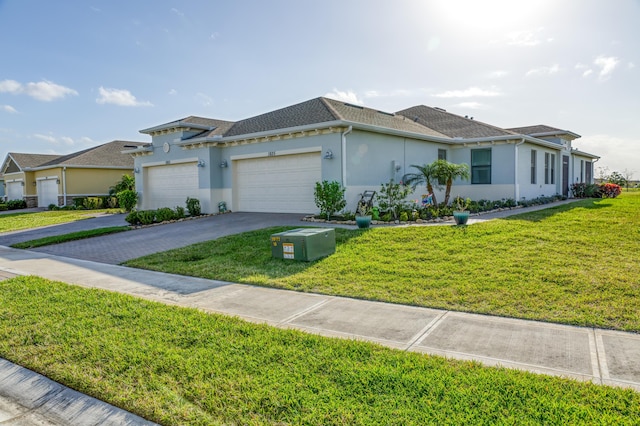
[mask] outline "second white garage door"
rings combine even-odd
[[[175,208],[177,206],[186,207],[186,201],[187,197],[198,198],[198,168],[195,162],[148,167],[143,169],[145,173],[144,181],[145,185],[143,195],[143,209],[157,209],[163,207]]]
[[[58,205],[58,185],[55,179],[49,179],[45,180],[37,180],[38,202],[38,207],[46,207],[51,204]]]
[[[237,211],[257,212],[313,213],[318,210],[314,201],[314,191],[315,183],[321,180],[321,159],[320,152],[235,160],[234,193]]]

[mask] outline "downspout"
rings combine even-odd
[[[350,125],[346,131],[342,133],[341,144],[341,149],[342,171],[342,185],[345,189],[347,185],[347,159],[346,145],[347,135],[352,132],[352,125]]]
[[[62,170],[62,174],[63,194],[63,206],[66,206],[67,204],[67,196],[66,177],[66,166],[64,166]]]
[[[515,158],[514,171],[514,184],[515,200],[517,206],[520,198],[518,175],[518,165],[519,161],[518,152],[518,147],[523,144],[525,143],[525,138],[521,138],[523,139],[519,142],[515,144],[514,154]]]

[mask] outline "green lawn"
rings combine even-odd
[[[381,227],[365,231],[336,229],[337,249],[333,256],[311,263],[271,259],[269,235],[285,228],[274,228],[232,236],[130,261],[126,265],[187,275],[296,290],[446,309],[640,332],[640,314],[637,308],[640,294],[640,192],[625,192],[616,199],[591,199],[530,213],[473,225],[464,228],[449,226]]]
[[[77,287],[33,277],[21,277],[0,282],[0,356],[46,375],[54,380],[160,423],[169,425],[268,424],[378,425],[469,424],[637,424],[640,414],[640,393],[513,370],[483,367],[476,363],[450,360],[391,349],[369,343],[327,338],[245,322],[239,319],[151,302],[120,294]]]
[[[50,245],[58,244],[66,242],[95,237],[127,231],[131,229],[129,226],[118,226],[114,227],[107,227],[75,232],[61,235],[46,237],[13,244],[10,247],[22,249],[28,249]]]
[[[71,222],[90,218],[99,213],[108,213],[119,212],[119,210],[58,210],[56,211],[30,212],[19,212],[0,215],[0,232],[6,232],[34,228]]]

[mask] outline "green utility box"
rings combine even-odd
[[[329,255],[334,253],[336,244],[335,239],[335,230],[332,228],[300,228],[271,235],[271,241],[272,257],[280,259],[287,259],[303,261],[312,261]]]

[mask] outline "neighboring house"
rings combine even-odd
[[[204,212],[216,212],[221,201],[234,211],[310,213],[318,212],[314,202],[314,182],[336,180],[346,188],[347,208],[353,211],[363,190],[379,190],[381,184],[391,180],[400,181],[405,174],[415,172],[411,165],[421,165],[441,159],[470,165],[471,179],[455,182],[451,195],[490,200],[509,198],[517,200],[568,193],[569,184],[578,181],[592,182],[594,162],[598,157],[575,149],[571,145],[578,134],[545,126],[514,129],[503,129],[438,109],[419,105],[393,114],[322,97],[236,122],[190,117],[142,130],[153,139],[149,146],[123,151],[135,157],[136,188],[140,195],[139,209],[184,206],[187,197],[199,198]],[[417,188],[416,194],[424,193],[424,188]]]
[[[51,204],[64,205],[73,203],[73,198],[85,196],[100,196],[107,195],[110,187],[115,185],[125,174],[133,174],[133,157],[121,154],[123,150],[136,148],[147,145],[141,142],[121,141],[115,141],[67,155],[53,155],[14,153],[8,153],[0,170],[4,175],[7,200],[24,199],[29,207],[46,207]]]

